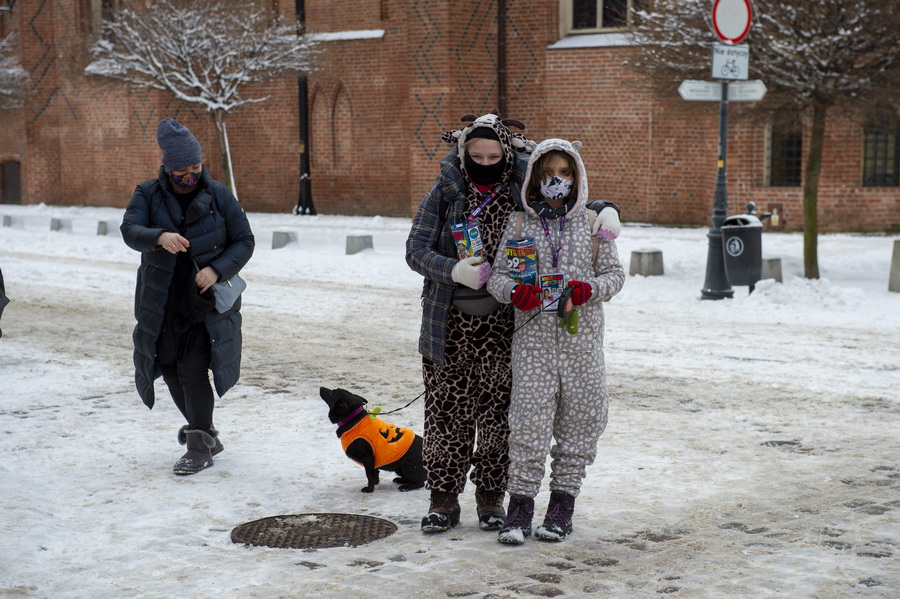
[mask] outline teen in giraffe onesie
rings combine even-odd
[[[607,423],[607,386],[603,352],[604,304],[621,289],[625,277],[612,236],[594,237],[586,205],[588,190],[585,167],[578,151],[581,143],[549,138],[537,145],[529,161],[520,200],[523,213],[512,213],[501,242],[496,246],[492,275],[486,287],[501,303],[512,303],[516,308],[512,355],[512,386],[509,419],[509,501],[506,518],[497,536],[502,543],[521,544],[531,532],[535,496],[539,493],[548,449],[551,457],[550,501],[544,521],[534,535],[543,540],[561,541],[571,532],[574,505],[587,469],[596,456],[597,442]],[[560,326],[555,303],[549,311],[542,312],[542,288],[512,280],[506,258],[506,240],[529,237],[534,240],[539,275],[562,273],[579,316],[577,333]]]
[[[507,418],[511,380],[511,335],[513,324],[513,307],[500,304],[483,288],[491,273],[490,265],[507,221],[517,204],[527,165],[528,153],[536,145],[508,127],[524,129],[524,124],[513,119],[501,119],[497,111],[477,117],[471,113],[461,118],[466,126],[444,132],[442,140],[455,146],[441,161],[441,174],[420,203],[407,241],[406,260],[410,268],[424,276],[422,323],[418,349],[423,356],[424,408],[423,460],[427,475],[426,486],[431,492],[429,509],[422,521],[423,533],[445,532],[458,524],[461,511],[458,499],[471,471],[479,528],[496,531],[505,519],[504,503],[508,467]],[[472,215],[477,216],[486,261],[474,258],[459,259],[451,225],[464,222]],[[597,223],[618,233],[619,221],[616,206],[598,206]]]

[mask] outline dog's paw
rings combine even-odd
[[[361,490],[362,493],[372,493],[374,490],[374,486],[365,486],[367,487],[363,487]]]

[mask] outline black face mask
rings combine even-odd
[[[506,165],[506,160],[504,156],[496,163],[489,165],[480,165],[470,158],[468,154],[464,155],[464,167],[467,174],[472,181],[480,185],[491,185],[501,181]]]

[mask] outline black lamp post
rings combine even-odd
[[[298,81],[300,152],[300,182],[298,201],[292,212],[296,215],[306,214],[315,215],[316,211],[313,204],[311,186],[309,155],[310,144],[307,77],[301,76]],[[305,25],[305,9],[304,0],[295,0],[296,16],[299,33]]]
[[[706,277],[702,293],[702,299],[721,299],[733,297],[734,292],[725,274],[721,226],[727,216],[728,205],[726,185],[727,181],[726,168],[728,111],[728,81],[722,81],[721,88],[718,167],[712,219],[712,225],[707,236],[709,240]]]

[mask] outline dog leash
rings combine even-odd
[[[369,414],[370,418],[374,418],[380,414],[385,415],[392,414],[400,411],[404,409],[425,395],[426,391],[423,392],[403,406],[399,408],[385,412],[383,412],[380,406],[375,406]]]
[[[401,407],[384,412],[380,406],[375,406],[369,413],[369,418],[374,418],[380,415],[389,415],[400,411],[408,407],[425,395],[426,391],[424,391]],[[513,330],[513,335],[529,323],[536,317],[540,315],[545,310],[540,310],[530,317],[518,327]],[[562,298],[556,298],[547,307],[551,307]],[[560,322],[565,323],[565,319]]]

